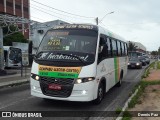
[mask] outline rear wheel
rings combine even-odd
[[[120,79],[116,86],[119,87],[122,85],[122,79],[120,77]]]
[[[98,105],[98,103],[99,105],[104,97],[104,86],[101,82],[98,88],[97,99],[94,100],[93,103]]]
[[[123,72],[123,70],[120,75],[120,79],[118,83],[115,85],[118,87],[120,87],[122,84]]]

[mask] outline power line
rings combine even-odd
[[[38,19],[45,21],[46,21],[46,20],[36,17],[32,16],[30,17]]]
[[[49,10],[42,7],[40,7],[36,5],[32,4],[30,7],[34,6],[35,7],[43,9],[49,11],[53,13],[53,12],[52,10]],[[55,12],[54,13],[55,14],[56,14],[68,17],[76,18],[78,17],[72,16],[71,16],[59,13]],[[80,18],[83,19],[89,19],[87,18]],[[92,17],[91,19],[93,19]]]
[[[160,23],[160,22],[150,22],[146,23],[132,23],[120,24],[111,24],[107,26],[113,26],[126,25],[137,25],[150,24],[154,24],[158,23],[156,24]]]
[[[42,12],[52,16],[56,17],[60,19],[65,19],[60,17],[59,17],[49,13],[42,10],[38,9],[34,7],[32,7],[32,8]],[[68,21],[72,23],[71,21],[67,20]]]
[[[24,5],[37,10],[37,11],[42,12],[51,16],[53,16],[60,19],[70,22],[72,22],[64,18],[54,15],[40,9],[36,8],[37,7],[39,6],[34,7],[32,7],[36,5],[34,5],[32,6],[24,3]],[[39,7],[43,9],[45,8]],[[34,17],[35,19],[35,16],[31,16]],[[52,10],[52,12],[53,12],[53,11]],[[39,17],[39,19],[40,19],[40,18]],[[41,20],[42,20],[42,19],[41,18]],[[46,21],[46,20],[45,19],[45,21]]]
[[[54,16],[55,17],[63,20],[64,19],[69,22],[72,22],[64,18],[54,15],[40,9],[37,9],[39,8],[38,6],[35,7],[32,7],[36,5],[34,5],[32,6],[24,3],[24,5],[37,10],[37,11],[42,12],[51,16]],[[37,17],[33,16],[31,16],[35,18]],[[40,7],[43,9],[45,8]],[[38,8],[35,8],[37,7],[38,7]],[[40,19],[40,18],[39,17],[39,19]],[[41,18],[41,20],[42,20],[42,19]],[[45,21],[46,21],[46,20],[45,19]]]
[[[75,16],[86,18],[92,18],[92,19],[96,17],[91,17],[83,16],[76,14],[71,13],[61,10],[54,8],[50,6],[44,4],[36,1],[35,0],[31,0],[34,2],[44,6],[48,7],[57,11],[61,12]]]

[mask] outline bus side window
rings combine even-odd
[[[100,39],[99,47],[98,54],[98,62],[102,61],[103,59],[107,58],[108,54],[107,55],[108,51],[107,53],[108,47],[106,43],[106,40],[104,36],[101,36]]]
[[[125,46],[125,54],[127,57],[128,53],[128,48],[126,42],[124,46]]]
[[[125,52],[125,43],[122,42],[121,44],[122,48],[122,55],[125,56],[126,55]]]
[[[115,57],[117,56],[117,45],[116,40],[112,39],[111,42],[112,40],[112,56]]]
[[[118,56],[121,56],[122,54],[121,46],[121,42],[119,41],[117,41],[118,52]]]
[[[107,52],[108,56],[106,57],[111,57],[111,43],[109,38],[107,36],[107,42],[106,40],[108,48]]]

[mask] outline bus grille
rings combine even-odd
[[[74,79],[66,78],[58,78],[54,79],[56,78],[46,77],[40,77],[40,83],[41,89],[44,95],[56,97],[69,97],[71,94],[73,87],[74,83]],[[48,89],[49,84],[54,84],[59,85],[61,86],[61,90],[52,90]]]

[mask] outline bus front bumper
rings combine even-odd
[[[96,81],[96,80],[91,81],[89,82],[78,84],[74,84],[73,89],[70,96],[68,97],[56,97],[44,95],[42,92],[39,81],[33,80],[35,79],[30,78],[31,82],[30,80],[31,84],[31,95],[42,98],[52,99],[57,100],[72,101],[83,101],[81,102],[85,101],[83,102],[91,101],[95,99],[96,99],[97,95],[97,91],[96,87],[98,88],[96,84],[97,84]]]

